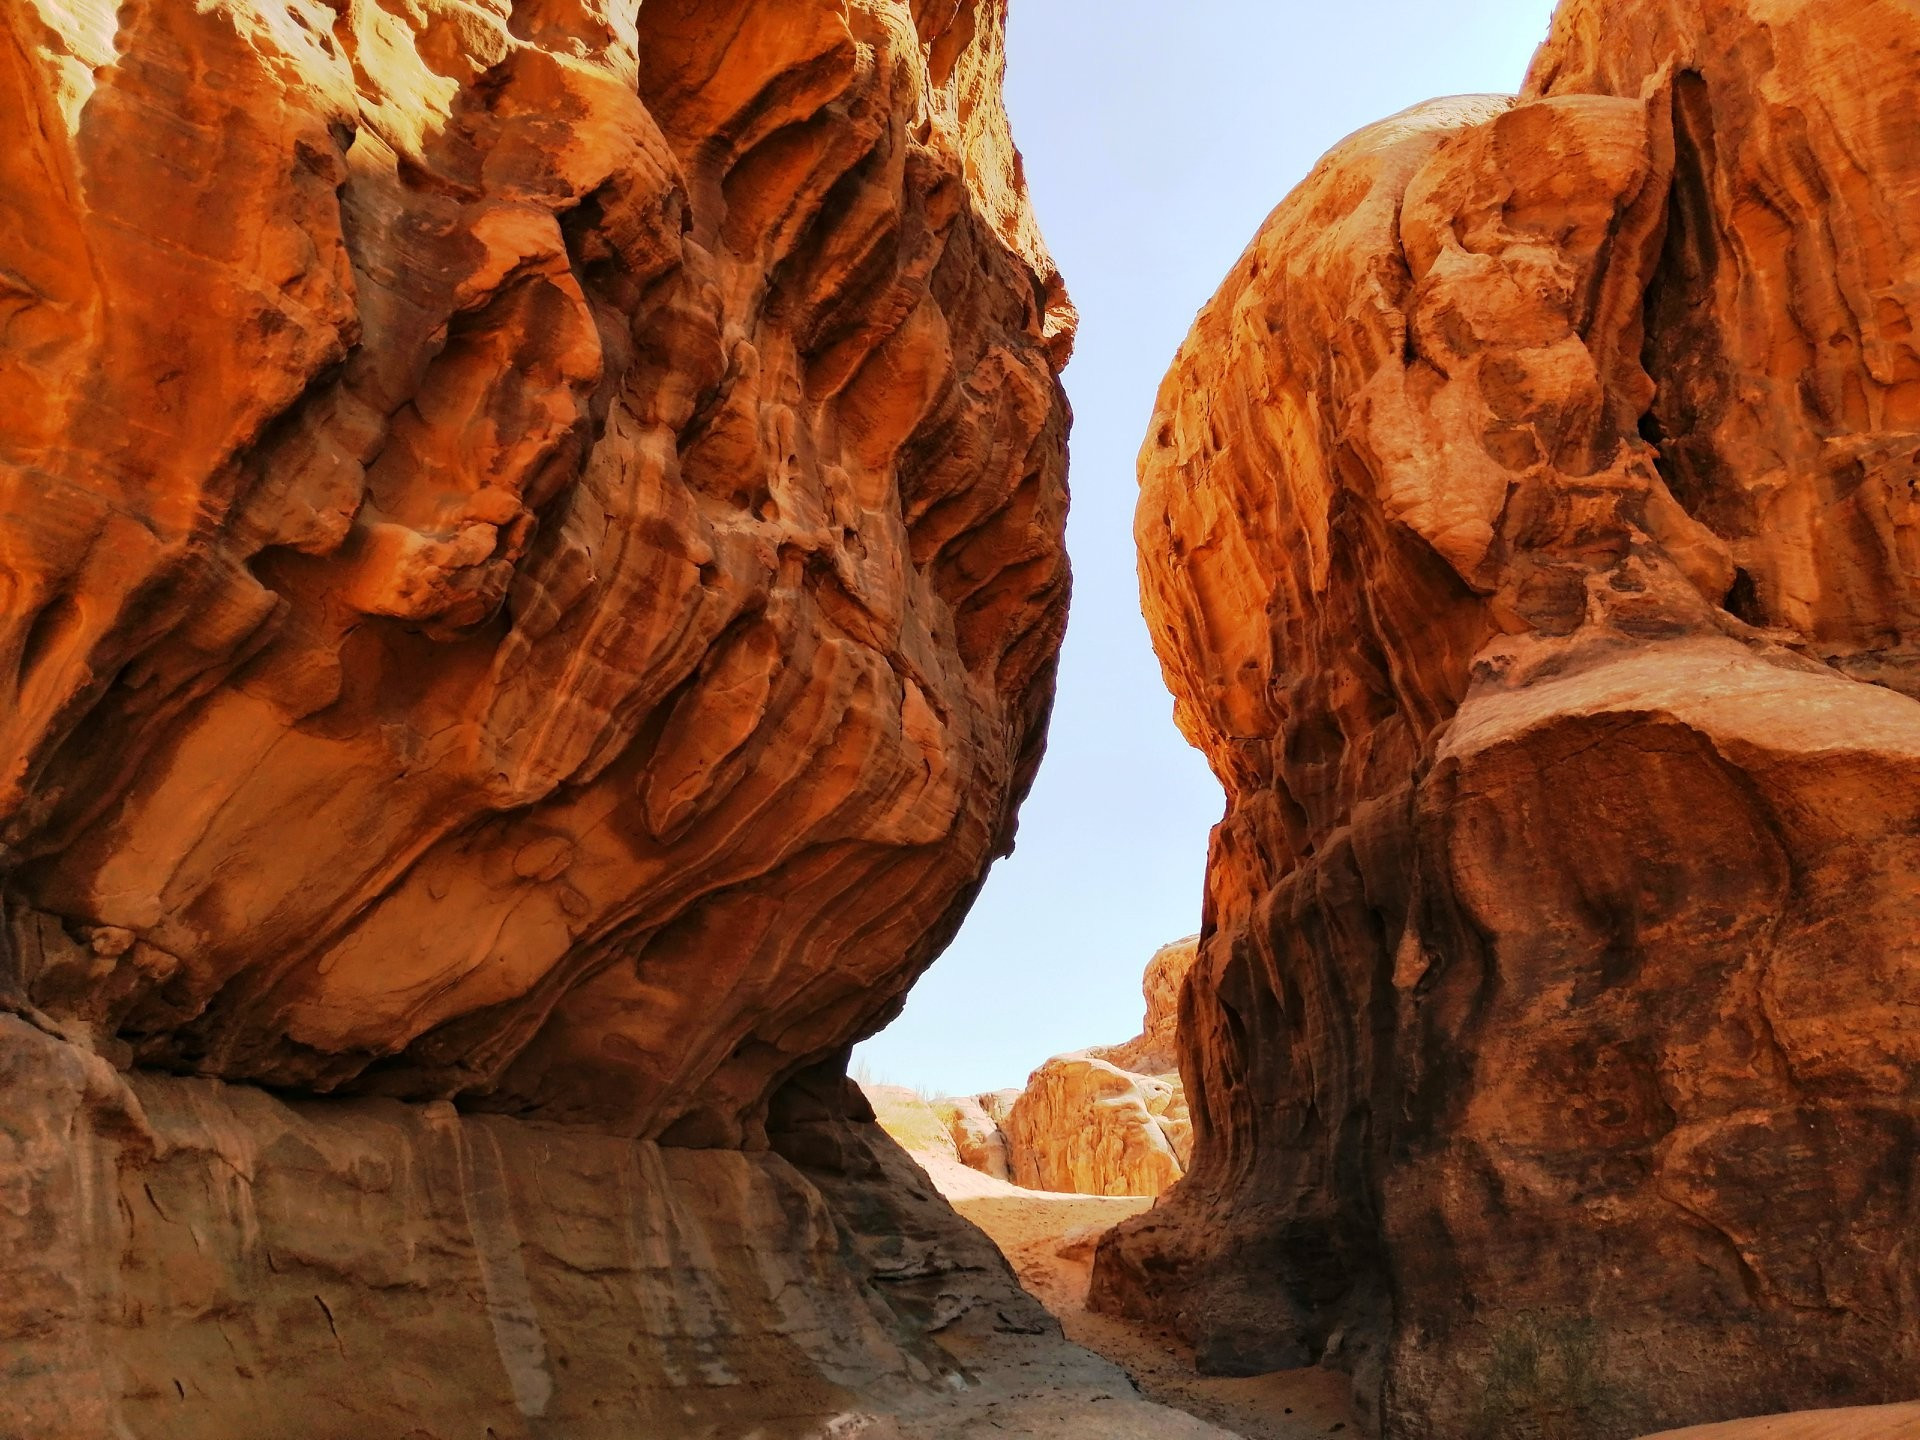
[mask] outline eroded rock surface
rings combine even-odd
[[[0,163],[7,344],[0,366],[0,513],[8,544],[0,620],[0,802],[17,996],[128,1044],[138,1063],[296,1089],[449,1099],[710,1144],[740,1144],[778,1078],[874,1024],[938,948],[997,850],[1038,755],[1066,598],[1063,364],[1072,316],[1031,221],[999,102],[1001,8],[893,0],[364,3],[86,4],[31,0],[8,11],[0,110],[28,121]]]
[[[1437,102],[1350,137],[1278,209],[1198,322],[1167,379],[1143,454],[1138,532],[1144,601],[1185,733],[1206,752],[1229,797],[1210,855],[1206,926],[1181,1028],[1196,1153],[1183,1185],[1100,1247],[1093,1303],[1175,1322],[1213,1369],[1243,1373],[1318,1360],[1353,1370],[1360,1399],[1392,1438],[1506,1435],[1549,1414],[1563,1436],[1610,1437],[1773,1410],[1911,1399],[1920,1360],[1920,1000],[1920,703],[1912,611],[1920,594],[1919,141],[1900,123],[1920,72],[1920,15],[1896,3],[1568,0],[1521,96]]]
[[[9,1286],[0,1305],[0,1432],[27,1440],[230,1440],[562,1435],[590,1440],[825,1440],[957,1440],[978,1434],[1217,1437],[1222,1432],[1140,1401],[1120,1370],[1063,1341],[1054,1318],[1020,1288],[993,1243],[958,1217],[832,1072],[786,1087],[769,1123],[772,1151],[698,1150],[381,1098],[288,1101],[216,1080],[121,1074],[99,1057],[10,1017],[0,1017],[0,1093],[10,1142],[0,1232]]]
[[[1003,1123],[1012,1180],[1025,1188],[1097,1195],[1159,1195],[1181,1177],[1192,1134],[1179,1077],[1137,1074],[1083,1052],[1051,1058],[1034,1071]]]
[[[924,1337],[958,1323],[934,1264],[882,1278],[859,1225],[885,1164],[795,1166],[768,1153],[768,1108],[883,1019],[959,923],[1038,761],[1067,596],[1064,365],[1074,317],[1034,227],[1000,101],[1001,0],[429,0],[18,1],[0,18],[0,972],[3,1194],[0,1429],[11,1435],[516,1434],[725,1434],[951,1379]]]

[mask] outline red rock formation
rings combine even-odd
[[[1096,1195],[1159,1195],[1180,1179],[1192,1134],[1179,1077],[1137,1074],[1083,1052],[1051,1058],[1034,1071],[1002,1123],[1012,1182],[1028,1189]]]
[[[411,1384],[419,1434],[475,1434],[543,1345],[555,1424],[630,1401],[608,1335],[658,1339],[633,1384],[656,1395],[763,1363],[790,1375],[936,1374],[922,1347],[862,1330],[873,1295],[820,1279],[841,1246],[811,1186],[892,1183],[852,1145],[776,1125],[814,1181],[766,1154],[768,1105],[885,1018],[964,913],[1038,760],[1066,599],[1063,365],[1073,316],[1032,222],[1000,103],[1002,0],[288,2],[20,0],[0,24],[0,800],[0,1006],[27,1020],[4,1041],[8,1245],[50,1299],[0,1302],[6,1340],[50,1345],[31,1384],[0,1393],[0,1431],[68,1406],[71,1434],[265,1434],[324,1384],[309,1434],[396,1433]],[[593,1124],[589,1137],[355,1102],[291,1115],[246,1086],[155,1079],[158,1071]],[[484,1280],[498,1353],[442,1327],[430,1312]],[[771,1382],[714,1401],[713,1423],[796,1415]],[[794,1251],[771,1291],[726,1246]],[[670,1157],[627,1140],[752,1150],[754,1157]],[[823,1405],[845,1385],[794,1381]]]
[[[1139,535],[1144,600],[1185,733],[1207,753],[1230,798],[1211,851],[1206,925],[1181,1028],[1197,1152],[1183,1186],[1100,1248],[1094,1303],[1174,1320],[1213,1368],[1244,1371],[1319,1360],[1355,1370],[1359,1394],[1393,1438],[1516,1434],[1544,1414],[1568,1437],[1606,1437],[1766,1411],[1911,1397],[1920,1361],[1920,975],[1920,676],[1913,639],[1920,428],[1920,147],[1902,116],[1920,71],[1920,15],[1893,3],[1569,0],[1521,98],[1440,102],[1344,141],[1278,209],[1198,322],[1167,380],[1143,455]]]
[[[713,1143],[739,1143],[778,1078],[874,1025],[939,945],[996,850],[1037,757],[1065,600],[1063,363],[1072,319],[1028,213],[998,99],[1000,10],[882,0],[766,6],[649,0],[635,22],[586,3],[323,7],[32,4],[10,18],[0,109],[32,122],[1,163],[9,321],[0,388],[0,505],[8,537],[0,816],[17,946],[12,986],[41,1008],[127,1040],[140,1063],[313,1090],[450,1098]]]

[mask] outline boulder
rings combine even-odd
[[[1096,1195],[1160,1195],[1183,1174],[1181,1145],[1190,1140],[1190,1125],[1178,1077],[1155,1077],[1131,1073],[1085,1052],[1051,1058],[1035,1071],[1003,1123],[1013,1182],[1025,1188]]]
[[[1024,1356],[1073,1357],[978,1234],[959,1222],[845,1091],[847,1047],[882,1024],[953,932],[999,853],[1040,756],[1067,596],[1064,391],[1074,315],[1035,228],[1001,102],[1005,4],[892,0],[376,0],[20,1],[0,26],[0,908],[0,1434],[50,1438],[803,1434],[955,1397],[961,1369],[992,1384],[994,1336],[1018,1332]],[[1072,1392],[1135,1403],[1116,1370]]]
[[[1012,1180],[1007,1138],[1002,1129],[1006,1109],[997,1116],[989,1111],[983,1101],[993,1097],[989,1096],[939,1100],[934,1101],[934,1108],[944,1121],[949,1139],[960,1162],[997,1179]]]
[[[1901,114],[1920,71],[1920,14],[1907,5],[1806,0],[1566,0],[1520,97],[1469,97],[1416,108],[1343,141],[1276,210],[1197,322],[1164,384],[1142,454],[1138,528],[1143,600],[1184,733],[1206,753],[1229,798],[1209,853],[1207,924],[1182,1003],[1181,1064],[1195,1125],[1194,1161],[1179,1188],[1099,1246],[1093,1305],[1174,1324],[1208,1367],[1242,1373],[1315,1359],[1353,1372],[1361,1405],[1389,1438],[1533,1433],[1597,1440],[1768,1411],[1910,1399],[1920,1367],[1920,1014],[1920,573],[1915,468],[1920,456],[1920,146]]]

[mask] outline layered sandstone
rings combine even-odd
[[[939,1275],[884,1209],[871,1129],[796,1168],[766,1149],[793,1143],[791,1088],[884,1019],[959,922],[1038,762],[1067,596],[1064,365],[1074,318],[1033,224],[1001,105],[1002,1],[210,0],[20,0],[0,26],[0,933],[8,1196],[0,1350],[33,1357],[0,1388],[0,1430],[36,1435],[289,1433],[392,1434],[695,1433],[808,1414],[875,1386],[944,1382],[924,1336],[955,1323]],[[903,1331],[888,1300],[917,1275],[932,1289]]]
[[[0,1433],[27,1440],[138,1436],[143,1440],[364,1440],[371,1436],[610,1440],[824,1440],[960,1440],[985,1433],[1218,1440],[1220,1431],[1139,1400],[1122,1371],[1063,1341],[1055,1319],[1020,1289],[993,1243],[955,1213],[828,1068],[786,1086],[769,1117],[773,1151],[697,1150],[390,1099],[281,1100],[251,1086],[123,1073],[80,1047],[0,1016],[0,1085],[9,1141],[0,1245],[8,1259]]]
[[[1001,8],[884,0],[606,6],[586,0],[96,6],[33,0],[9,13],[0,109],[29,123],[0,160],[8,329],[0,377],[0,508],[7,536],[0,797],[16,1000],[129,1046],[138,1064],[307,1090],[446,1099],[715,1145],[746,1141],[779,1078],[876,1024],[943,941],[992,855],[1009,845],[1014,804],[1037,759],[1066,599],[1063,364],[1072,317],[1032,223],[999,102]]]
[[[1197,1142],[1190,1175],[1160,1206],[1101,1245],[1094,1303],[1174,1321],[1212,1368],[1241,1372],[1319,1361],[1349,1369],[1388,1437],[1540,1433],[1601,1438],[1775,1410],[1912,1398],[1920,1366],[1920,976],[1912,939],[1920,922],[1920,506],[1920,145],[1900,122],[1920,70],[1920,15],[1897,3],[1568,0],[1521,96],[1442,101],[1369,128],[1337,147],[1275,213],[1199,320],[1167,379],[1143,454],[1138,532],[1144,601],[1184,732],[1208,755],[1229,796],[1210,854],[1206,926],[1180,1035]]]

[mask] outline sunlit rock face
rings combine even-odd
[[[946,938],[1011,825],[1039,752],[1066,600],[1063,365],[1073,317],[1033,224],[1000,102],[1003,6],[894,0],[605,0],[141,3],[26,0],[5,17],[0,112],[18,118],[0,155],[0,825],[12,941],[4,991],[142,1065],[312,1091],[440,1099],[706,1146],[756,1143],[766,1098],[784,1076],[876,1025]]]
[[[1051,1057],[1029,1075],[1025,1086],[966,1096],[925,1098],[896,1086],[865,1087],[886,1131],[912,1153],[934,1153],[1027,1189],[1108,1196],[1159,1195],[1181,1178],[1192,1149],[1192,1129],[1174,1054],[1178,999],[1185,974],[1196,958],[1196,936],[1156,950],[1142,978],[1146,1010],[1141,1034],[1119,1045],[1099,1046]]]
[[[0,1033],[0,1434],[50,1438],[812,1436],[992,1380],[997,1345],[1087,1365],[875,1127],[841,1075],[848,1044],[883,1020],[964,914],[1038,761],[1066,601],[1064,365],[1073,316],[1032,222],[999,96],[1005,6],[997,0],[200,0],[17,0],[0,11]],[[1095,1364],[1087,1394],[1132,1404],[1124,1376]]]
[[[1197,953],[1195,936],[1157,949],[1144,972],[1142,990],[1146,1005],[1141,1034],[1119,1045],[1099,1046],[1051,1058],[1032,1072],[1001,1118],[1011,1178],[1026,1188],[1100,1195],[1160,1195],[1183,1176],[1192,1148],[1192,1129],[1175,1051],[1179,992]]]
[[[1197,1138],[1192,1170],[1168,1199],[1100,1247],[1094,1303],[1176,1322],[1212,1369],[1243,1372],[1318,1360],[1354,1370],[1360,1396],[1393,1438],[1520,1434],[1546,1414],[1562,1436],[1608,1437],[1771,1410],[1910,1398],[1920,1358],[1920,704],[1915,642],[1920,527],[1920,139],[1904,119],[1920,72],[1920,14],[1894,3],[1570,0],[1520,97],[1440,101],[1363,131],[1338,147],[1275,213],[1197,323],[1166,381],[1144,450],[1138,526],[1144,601],[1182,725],[1229,793],[1210,856],[1206,931],[1182,1007],[1182,1061]]]
[[[1110,1196],[1159,1195],[1180,1179],[1192,1139],[1188,1113],[1178,1076],[1133,1073],[1084,1051],[1053,1057],[1034,1071],[1003,1121],[1011,1180],[1028,1189]]]

